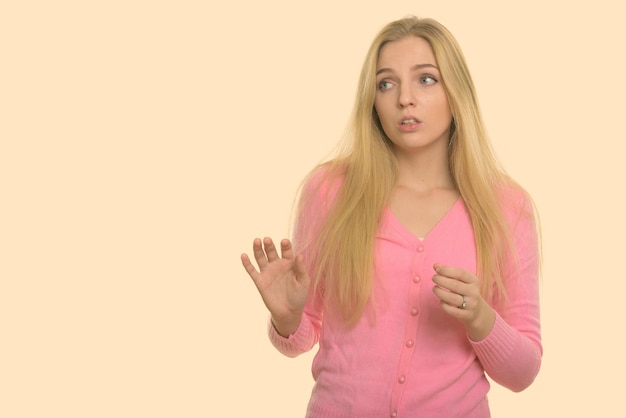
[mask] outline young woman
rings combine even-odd
[[[386,25],[374,40],[362,68],[349,142],[336,157],[312,171],[302,189],[293,245],[286,239],[280,243],[280,254],[270,238],[254,239],[253,250],[258,270],[244,253],[241,261],[257,287],[271,315],[270,340],[286,356],[295,356],[320,345],[313,364],[314,386],[306,417],[489,417],[487,376],[516,392],[530,385],[539,371],[541,359],[538,288],[538,243],[531,199],[498,165],[486,137],[471,77],[458,44],[446,28],[432,19],[405,18]]]

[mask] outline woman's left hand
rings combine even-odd
[[[475,341],[481,340],[489,334],[495,321],[495,311],[484,299],[481,294],[478,279],[475,275],[466,270],[454,267],[435,264],[434,269],[436,273],[433,277],[434,286],[432,291],[440,299],[442,308],[446,313],[456,318],[464,324],[471,339]]]

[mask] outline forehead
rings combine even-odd
[[[377,65],[377,69],[383,68],[398,69],[405,67],[411,67],[418,64],[428,64],[437,65],[436,59],[429,43],[422,38],[414,36],[408,36],[397,41],[389,42],[383,45],[379,52]]]

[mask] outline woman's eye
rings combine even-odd
[[[388,89],[391,88],[392,84],[391,82],[387,81],[380,81],[378,85],[379,90],[383,91]]]
[[[433,76],[428,75],[420,77],[420,83],[423,84],[428,85],[437,83],[437,81]]]

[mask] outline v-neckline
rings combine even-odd
[[[423,237],[418,236],[402,223],[393,212],[388,205],[385,208],[385,214],[388,221],[395,225],[394,230],[400,232],[403,237],[410,242],[416,244],[423,243],[430,240],[433,236],[437,234],[438,230],[445,228],[449,221],[452,215],[463,203],[461,196],[458,196],[454,203],[444,214]]]

